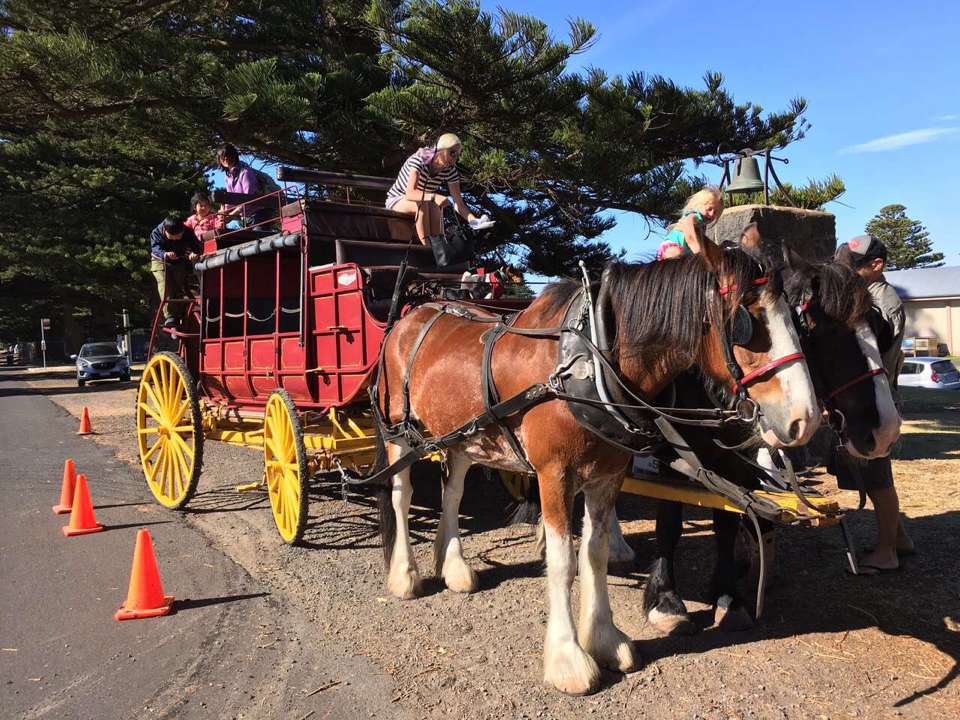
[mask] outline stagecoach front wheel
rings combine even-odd
[[[151,357],[143,372],[138,389],[136,407],[137,441],[140,459],[149,489],[160,504],[171,509],[182,509],[195,493],[201,472],[203,443],[200,408],[192,376],[181,358],[172,352],[159,352]]]
[[[285,390],[276,390],[271,393],[265,409],[264,424],[265,477],[273,515],[279,532],[285,542],[295,544],[302,538],[307,518],[307,461],[301,425],[293,402]]]

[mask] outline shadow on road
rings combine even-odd
[[[175,600],[173,604],[173,614],[187,610],[196,609],[216,605],[266,597],[271,594],[267,592],[262,592],[258,593],[254,593],[206,598]]]

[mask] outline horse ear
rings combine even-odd
[[[785,244],[782,247],[782,252],[786,266],[790,269],[800,271],[810,267],[810,263],[790,247]]]

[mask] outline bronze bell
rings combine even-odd
[[[734,176],[730,183],[725,189],[725,191],[732,194],[757,192],[764,190],[765,185],[760,175],[759,163],[756,157],[751,156],[749,157],[737,157]]]

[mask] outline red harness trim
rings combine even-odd
[[[801,360],[805,358],[804,352],[797,352],[780,358],[769,363],[746,375],[732,386],[735,393],[739,387],[745,387],[749,384],[768,374],[774,370],[790,362],[797,360]]]
[[[885,373],[884,368],[876,368],[858,376],[846,383],[835,389],[823,399],[825,400],[831,400],[842,392],[859,383],[874,377]]]
[[[722,286],[719,289],[719,295],[724,296],[739,289],[739,285],[733,284],[734,285]],[[760,286],[768,284],[768,279],[764,277],[753,280],[752,286]]]

